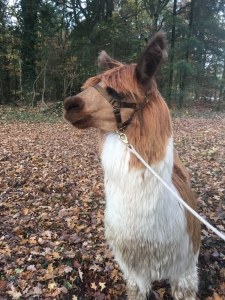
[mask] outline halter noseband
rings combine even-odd
[[[117,124],[117,130],[120,131],[126,128],[131,122],[136,111],[138,110],[137,107],[136,103],[132,103],[120,102],[107,93],[105,89],[104,89],[98,84],[97,84],[93,86],[113,107],[114,114]],[[134,111],[129,119],[124,122],[122,122],[122,120],[120,110],[122,108],[130,108],[134,109]]]

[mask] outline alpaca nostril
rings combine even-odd
[[[72,108],[78,108],[79,106],[79,104],[78,103],[74,103],[70,101],[69,101],[65,103],[65,108],[67,111],[71,109]]]
[[[66,99],[64,103],[64,107],[66,111],[68,111],[73,108],[74,109],[78,110],[79,108],[79,111],[82,107],[83,109],[84,104],[81,98],[74,96],[76,97],[71,97]]]

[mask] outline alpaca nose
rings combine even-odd
[[[80,110],[84,107],[84,103],[82,99],[80,97],[74,96],[76,97],[70,97],[65,100],[64,105],[65,110],[68,111],[73,108],[73,109]]]

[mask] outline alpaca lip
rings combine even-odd
[[[91,115],[86,115],[85,117],[78,119],[80,117],[72,114],[72,113],[65,111],[63,116],[66,121],[70,123],[74,126],[76,127],[80,127],[84,125],[92,118]],[[77,119],[79,120],[76,120]],[[74,121],[75,120],[77,121]]]
[[[83,125],[91,119],[91,116],[90,115],[86,117],[75,122],[72,122],[72,125],[76,127],[81,126]]]

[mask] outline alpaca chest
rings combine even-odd
[[[175,264],[176,260],[182,261],[183,268],[187,267],[189,254],[192,253],[189,237],[186,231],[186,221],[184,209],[155,177],[147,169],[130,170],[129,167],[130,152],[122,142],[118,141],[117,135],[113,134],[109,134],[106,138],[103,148],[102,157],[106,195],[105,226],[105,231],[106,237],[114,252],[117,260],[121,266],[125,274],[126,272],[125,260],[128,260],[127,265],[133,265],[132,269],[149,267],[155,270],[154,281],[170,274],[172,264],[175,274],[181,267]],[[166,157],[157,166],[153,166],[155,170],[171,187],[171,177],[173,162],[173,150],[172,139],[168,145]],[[138,259],[141,257],[145,259],[142,262]]]
[[[126,146],[119,140],[116,134],[109,134],[106,138],[103,149],[102,156],[102,162],[104,170],[104,178],[106,194],[106,209],[105,216],[106,220],[113,228],[130,235],[135,235],[146,236],[149,240],[149,234],[157,239],[162,240],[169,234],[170,235],[177,226],[184,232],[186,224],[183,208],[165,188],[149,170],[144,169],[133,170],[129,168],[130,153]],[[171,176],[173,163],[173,148],[171,140],[167,147],[168,149],[165,159],[157,164],[157,166],[152,166],[155,170],[164,180],[168,184],[172,186]]]

